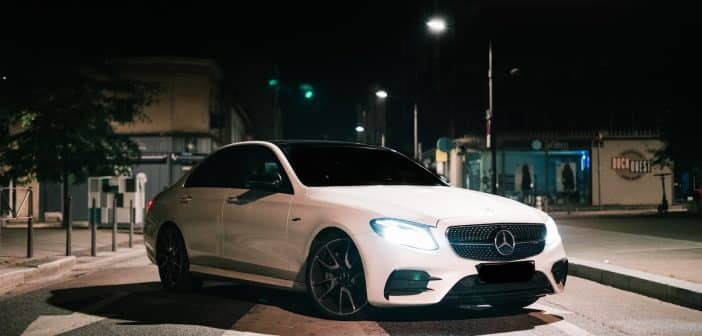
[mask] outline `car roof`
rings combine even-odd
[[[342,147],[350,147],[365,148],[374,149],[379,147],[366,144],[350,142],[343,141],[321,140],[273,140],[269,142],[279,147],[287,147],[308,146],[315,147],[319,146]]]

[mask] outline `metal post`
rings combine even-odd
[[[67,213],[64,214],[65,218],[66,232],[66,245],[65,256],[72,256],[72,213],[71,209],[72,203],[72,199],[69,195],[66,199],[67,203],[65,207]]]
[[[493,56],[492,41],[489,41],[488,60],[489,61],[488,78],[489,100],[488,105],[490,118],[491,156],[491,163],[492,169],[491,180],[491,190],[493,194],[498,194],[497,187],[497,140],[495,134],[495,121],[494,123],[495,116],[493,102]]]
[[[418,159],[419,155],[418,150],[419,152],[418,143],[418,109],[417,104],[415,101],[413,112],[413,145],[414,159]]]
[[[598,177],[597,181],[598,187],[598,202],[599,210],[602,210],[601,189],[601,165],[600,152],[600,148],[602,144],[602,141],[601,136],[598,136],[597,151],[597,157],[598,165],[597,169],[598,173]]]
[[[97,229],[96,206],[96,201],[93,197],[89,215],[89,223],[91,231],[91,256],[95,257],[97,255],[96,242]]]
[[[27,258],[32,258],[34,254],[34,250],[33,219],[33,196],[31,187],[28,188],[29,198],[28,215],[27,248]]]
[[[129,248],[133,248],[133,238],[134,228],[135,214],[135,210],[133,206],[133,200],[130,200],[129,213]]]
[[[117,231],[116,210],[116,197],[113,197],[112,208],[112,214],[111,218],[112,224],[112,251],[115,252],[117,251],[117,244],[116,237]]]

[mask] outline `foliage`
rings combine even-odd
[[[80,183],[90,176],[111,175],[124,172],[140,154],[138,146],[126,136],[115,133],[114,125],[132,122],[146,118],[142,108],[154,102],[158,88],[152,84],[128,79],[121,76],[116,65],[103,63],[89,65],[60,63],[34,64],[15,70],[14,74],[0,84],[0,129],[9,128],[8,134],[0,135],[0,166],[5,168],[4,174],[19,180],[36,177],[40,181]]]

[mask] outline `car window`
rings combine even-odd
[[[274,153],[266,147],[258,145],[240,145],[223,148],[217,151],[208,157],[195,168],[185,183],[185,187],[208,187],[231,188],[249,188],[249,181],[253,176],[265,174],[280,174],[283,182],[279,191],[292,194],[292,187],[280,163]]]
[[[212,154],[195,167],[185,183],[185,187],[215,187],[226,188],[238,184],[242,184],[245,179],[245,170],[241,163],[245,161],[245,156],[246,148],[243,146],[233,146],[221,149]]]
[[[261,146],[253,146],[249,148],[246,163],[246,178],[242,186],[244,188],[249,188],[248,182],[252,177],[265,175],[270,176],[279,175],[282,179],[282,183],[279,192],[292,193],[292,187],[279,161],[273,152],[268,148]]]
[[[283,146],[282,148],[298,177],[302,183],[308,186],[353,186],[376,185],[419,185],[442,186],[446,185],[440,178],[410,159],[393,151],[383,149],[345,146],[299,144],[301,145]]]

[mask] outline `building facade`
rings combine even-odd
[[[251,123],[247,112],[234,97],[234,93],[224,90],[222,69],[214,60],[171,57],[133,58],[116,61],[124,75],[131,78],[157,84],[161,88],[155,103],[145,108],[145,119],[126,124],[114,124],[117,133],[129,135],[139,146],[142,155],[132,168],[130,178],[111,179],[116,183],[85,183],[71,187],[73,219],[79,221],[88,220],[88,206],[93,202],[88,195],[101,195],[95,201],[101,218],[109,218],[103,214],[109,213],[113,199],[117,202],[118,214],[123,213],[129,205],[126,198],[144,203],[175,182],[201,160],[219,146],[247,139]],[[36,189],[38,211],[34,211],[39,220],[44,220],[46,213],[60,212],[62,208],[61,185],[40,182]],[[134,197],[125,194],[143,187],[140,196]],[[94,177],[95,181],[109,181],[109,177]],[[144,184],[137,185],[137,175]],[[136,204],[137,208],[143,208],[146,204]]]
[[[554,133],[528,134],[504,134],[498,139],[497,164],[497,194],[534,205],[536,196],[542,196],[549,206],[655,206],[662,203],[664,189],[669,206],[673,201],[673,168],[669,166],[660,166],[653,163],[655,152],[665,146],[656,132],[632,131],[628,132],[599,132],[600,136],[593,136],[592,132],[560,134]],[[453,185],[486,192],[491,192],[492,154],[486,149],[484,137],[466,136],[454,140],[456,147],[447,155],[450,181]],[[438,166],[433,162],[427,160],[426,165]]]

